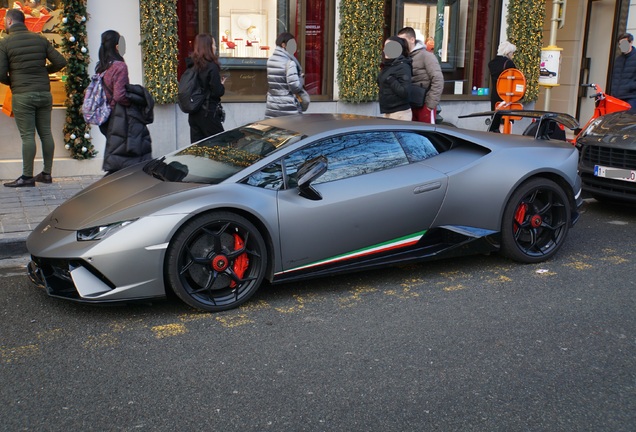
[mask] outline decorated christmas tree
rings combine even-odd
[[[65,86],[67,97],[65,104],[67,108],[64,129],[64,137],[65,147],[74,159],[89,159],[94,157],[97,153],[91,142],[91,127],[84,121],[81,111],[84,92],[90,81],[88,69],[90,59],[88,49],[86,25],[87,20],[86,5],[86,0],[62,0],[63,12],[61,16],[61,49],[67,60]]]

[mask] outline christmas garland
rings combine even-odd
[[[514,61],[516,66],[523,74],[526,79],[526,89],[524,100],[528,102],[537,100],[539,93],[539,88],[538,84],[542,43],[543,39],[543,28],[546,15],[545,0],[511,0],[508,6],[507,28],[508,40],[516,46]]]
[[[384,25],[385,0],[369,0],[365,1],[353,0],[342,0],[340,4],[340,33],[337,52],[338,66],[337,77],[341,101],[356,103],[375,101],[378,99],[378,89],[376,81],[380,63]]]
[[[62,52],[67,59],[65,88],[67,96],[65,103],[66,109],[66,116],[64,128],[63,127],[65,147],[70,153],[72,158],[81,160],[94,158],[97,153],[91,141],[91,127],[84,121],[81,111],[84,92],[90,81],[88,69],[90,59],[88,51],[86,24],[88,18],[86,11],[86,0],[62,0],[63,7],[60,30]]]
[[[140,0],[141,42],[144,77],[144,85],[153,96],[158,104],[172,103],[176,102],[178,90],[177,70],[178,58],[178,33],[177,0]]]

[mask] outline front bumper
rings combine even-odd
[[[161,294],[149,294],[144,285],[117,287],[110,281],[84,261],[77,259],[47,259],[33,256],[27,267],[27,273],[32,283],[46,290],[50,296],[83,303],[100,303],[127,302],[140,300],[159,299],[165,298],[165,291]]]
[[[585,145],[580,148],[579,170],[583,185],[583,190],[593,196],[598,197],[602,197],[613,200],[631,202],[636,203],[636,182],[631,182],[615,179],[603,177],[598,177],[594,175],[594,166],[598,165],[612,168],[633,170],[636,169],[636,150],[595,145]]]

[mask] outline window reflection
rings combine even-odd
[[[415,163],[437,155],[438,151],[430,140],[426,137],[417,133],[407,132],[396,132],[397,138],[404,148],[410,162]]]
[[[376,132],[372,133],[352,134],[330,138],[304,148],[292,154],[285,158],[285,166],[289,187],[297,187],[297,171],[303,163],[318,156],[325,156],[328,161],[328,170],[313,183],[317,184],[352,177],[407,164],[408,160],[404,151],[392,132]]]
[[[272,164],[253,174],[246,179],[245,183],[249,185],[266,189],[277,190],[281,189],[283,186],[283,180],[282,167],[280,161]]]
[[[162,164],[157,167],[151,166],[150,174],[162,174],[165,165],[176,167],[186,174],[180,181],[186,182],[209,183],[217,183],[222,181],[250,166],[284,146],[300,140],[302,136],[296,132],[286,130],[264,125],[258,123],[254,123],[243,127],[223,132],[177,151],[161,159]]]

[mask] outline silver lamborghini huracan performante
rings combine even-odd
[[[560,249],[577,218],[581,202],[576,147],[564,142],[349,115],[309,114],[264,120],[229,130],[149,162],[131,167],[99,180],[54,210],[30,235],[26,244],[32,257],[28,272],[33,282],[45,288],[51,296],[87,303],[122,302],[163,298],[170,290],[191,307],[207,311],[224,311],[246,302],[264,282],[276,283],[395,264],[498,251],[519,262],[534,263],[549,259]]]

